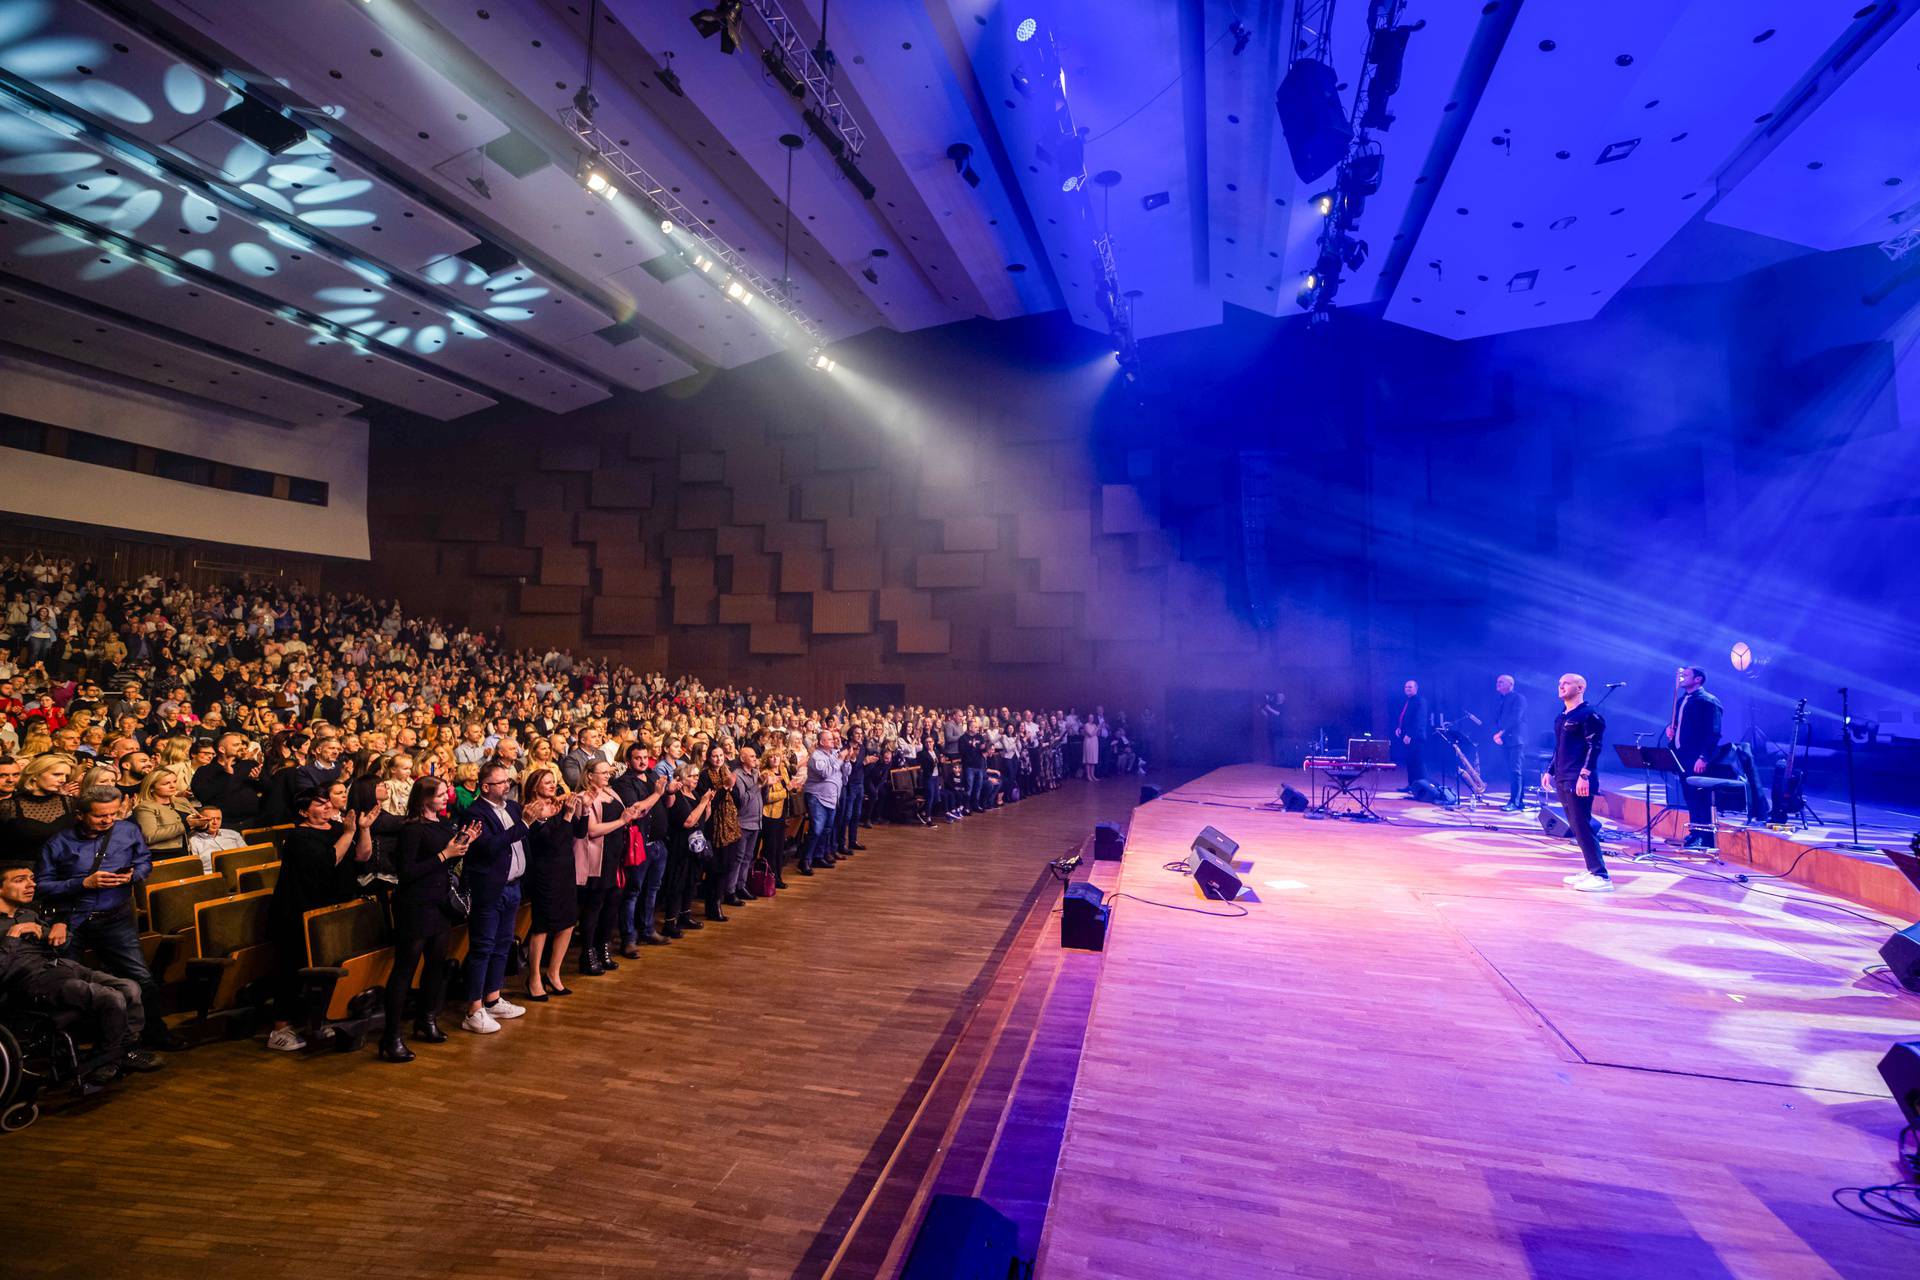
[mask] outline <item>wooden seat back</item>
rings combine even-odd
[[[213,857],[213,870],[225,878],[230,893],[239,890],[239,874],[245,868],[279,860],[279,850],[270,842],[263,841],[237,848],[219,851]]]
[[[148,909],[148,895],[152,888],[159,885],[204,874],[204,865],[197,856],[187,855],[152,861],[147,878],[133,883],[133,895],[135,906],[144,915]]]
[[[330,1021],[346,1017],[350,1000],[364,990],[384,984],[391,970],[393,955],[386,915],[378,903],[367,898],[308,911],[304,916],[309,968],[331,968],[343,971],[335,983],[325,1015]]]
[[[271,891],[276,885],[281,864],[278,860],[240,869],[236,877],[235,892],[246,893],[261,890]]]
[[[208,1013],[231,1009],[243,988],[273,973],[276,955],[269,936],[270,892],[263,890],[238,894],[199,903],[194,907],[199,956],[187,964],[191,977],[196,966],[205,971],[195,982],[205,981],[203,998]]]

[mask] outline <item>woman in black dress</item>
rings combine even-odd
[[[576,796],[561,798],[558,769],[537,765],[523,780],[522,818],[529,830],[526,852],[527,865],[523,885],[530,903],[532,917],[528,936],[527,999],[545,1003],[551,995],[565,996],[573,993],[561,980],[559,970],[579,917],[574,858],[574,816],[580,807]]]
[[[344,823],[334,821],[336,809],[323,792],[309,791],[296,796],[292,807],[299,824],[285,836],[281,848],[281,867],[269,906],[269,931],[275,945],[279,979],[276,1019],[266,1044],[271,1050],[294,1051],[306,1048],[306,1041],[291,1024],[300,1013],[300,970],[307,962],[304,914],[357,897],[357,863],[370,859],[372,814],[358,815]]]
[[[700,778],[699,770],[693,764],[681,764],[677,775],[669,784],[667,810],[668,863],[662,896],[668,901],[665,910],[667,922],[663,931],[669,938],[680,938],[685,931],[702,929],[705,925],[691,916],[692,893],[701,864],[690,848],[691,837],[705,820],[712,801],[711,793],[695,798]]]
[[[388,811],[388,784],[369,775],[356,778],[348,787],[347,810],[356,817],[369,813],[373,815],[370,828],[372,847],[371,856],[357,867],[356,882],[362,894],[374,897],[387,907],[396,881],[395,856],[403,819]]]
[[[481,828],[474,822],[457,831],[449,817],[452,787],[438,778],[428,777],[416,782],[396,838],[392,865],[397,881],[391,900],[394,930],[394,964],[385,989],[385,1029],[378,1055],[386,1061],[404,1063],[414,1059],[400,1032],[407,994],[423,957],[425,962],[414,1022],[414,1038],[427,1043],[442,1043],[448,1038],[437,1024],[437,1014],[444,1003],[450,931],[460,920],[460,911],[452,899],[457,863]]]

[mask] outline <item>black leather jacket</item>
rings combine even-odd
[[[1605,721],[1594,707],[1584,701],[1569,711],[1564,710],[1555,718],[1554,731],[1555,748],[1549,771],[1556,785],[1563,784],[1571,788],[1583,769],[1589,772],[1590,791],[1597,794]]]

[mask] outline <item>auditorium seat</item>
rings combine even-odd
[[[136,909],[144,917],[148,911],[148,898],[153,887],[173,881],[202,875],[204,865],[197,856],[188,855],[171,857],[154,861],[145,880],[134,882],[133,898]]]
[[[199,903],[194,907],[199,954],[186,962],[189,1002],[203,1020],[213,1013],[234,1008],[242,991],[250,984],[268,977],[273,971],[275,957],[268,930],[270,890],[258,890]]]
[[[160,983],[179,982],[185,977],[186,961],[197,954],[196,909],[199,905],[228,895],[225,879],[217,874],[206,874],[166,882],[151,888],[148,895],[149,934],[157,940],[148,963]]]
[[[278,860],[240,868],[237,873],[234,891],[242,894],[260,890],[272,890],[276,885],[281,864]]]
[[[250,845],[263,842],[269,843],[278,851],[286,833],[293,829],[293,823],[274,826],[245,829],[241,833],[243,839]]]
[[[241,872],[246,868],[280,860],[279,851],[273,843],[263,842],[221,851],[214,855],[213,870],[225,878],[229,892],[240,892],[239,877]]]
[[[308,911],[304,917],[309,963],[300,973],[310,1009],[324,1009],[324,1020],[334,1021],[346,1018],[351,999],[367,990],[383,986],[392,968],[393,954],[385,912],[378,903],[367,898]]]
[[[909,766],[889,770],[889,800],[887,816],[889,821],[900,822],[912,820],[920,814],[924,801],[924,793],[919,784],[920,769]]]

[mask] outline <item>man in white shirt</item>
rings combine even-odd
[[[199,810],[200,817],[208,823],[205,829],[190,830],[187,840],[187,851],[201,861],[203,874],[212,874],[214,855],[219,851],[244,847],[245,841],[240,832],[223,827],[223,815],[218,806],[204,805]]]

